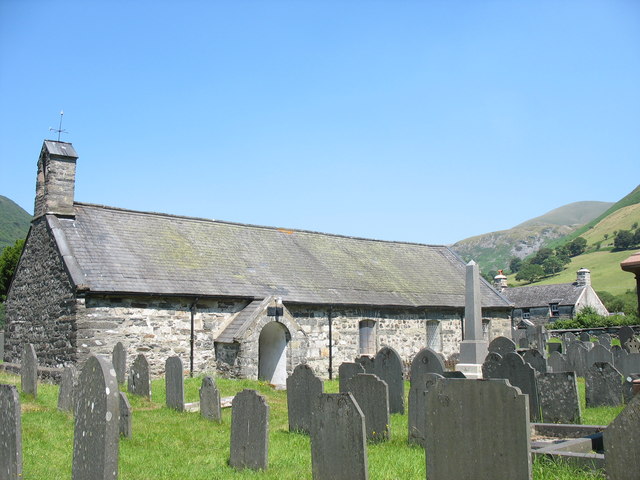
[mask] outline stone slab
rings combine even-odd
[[[523,352],[522,356],[525,362],[531,365],[537,372],[542,373],[547,373],[547,362],[544,356],[539,350],[535,349],[529,349]]]
[[[112,363],[116,372],[117,380],[119,384],[125,384],[126,374],[127,354],[122,342],[117,342],[112,352]]]
[[[34,346],[31,344],[24,344],[21,356],[21,389],[23,393],[37,396],[38,364],[38,362]]]
[[[301,364],[296,366],[292,374],[286,379],[287,395],[287,402],[289,426],[289,431],[297,431],[306,433],[310,433],[312,408],[316,396],[324,392],[324,386],[322,380],[315,375],[313,370],[308,364]]]
[[[579,424],[581,420],[581,411],[578,392],[577,378],[574,372],[560,372],[558,373],[548,373],[538,374],[537,381],[539,391],[542,416],[543,421],[549,423],[572,423]]]
[[[388,385],[389,399],[389,409],[390,413],[404,413],[404,386],[403,363],[401,357],[393,348],[387,346],[380,349],[377,353],[374,360],[374,373],[379,379],[384,381]]]
[[[342,393],[346,392],[344,385],[345,382],[356,374],[365,373],[365,370],[362,364],[354,362],[343,362],[339,367],[339,392]]]
[[[73,365],[65,366],[62,376],[59,389],[58,402],[57,406],[58,410],[72,413],[75,411],[79,374],[77,368]]]
[[[171,356],[165,362],[165,374],[166,396],[166,403],[167,407],[180,411],[184,411],[184,406],[185,402],[184,397],[184,370],[182,360],[177,356]]]
[[[269,407],[265,398],[254,390],[246,389],[234,396],[232,407],[232,415],[230,449],[230,458],[229,463],[233,468],[240,469],[265,470],[268,465],[269,415]]]
[[[566,355],[556,351],[550,353],[547,364],[550,370],[555,373],[563,372],[568,371],[572,371],[567,358]]]
[[[605,469],[610,480],[637,480],[640,469],[640,433],[640,395],[636,395],[632,400],[607,428],[604,432],[605,458]]]
[[[361,410],[365,418],[365,431],[368,440],[376,442],[380,441],[389,440],[390,434],[389,397],[387,384],[375,375],[369,374],[359,374],[354,376],[346,382],[347,392],[351,393]]]
[[[426,436],[426,415],[428,408],[426,401],[426,395],[429,389],[433,387],[438,379],[443,379],[443,376],[434,373],[430,373],[421,376],[419,379],[411,382],[408,399],[408,442],[411,444],[418,444],[424,447]]]
[[[610,406],[617,406],[621,405],[623,401],[622,388],[623,377],[618,370],[610,364],[605,362],[595,362],[587,371],[585,379],[585,395],[587,407]]]
[[[444,361],[441,355],[429,348],[424,348],[419,351],[413,359],[411,364],[410,377],[410,381],[421,381],[420,379],[426,374],[431,374],[433,373],[441,375],[444,373],[445,369]]]
[[[120,419],[119,422],[119,433],[121,437],[126,438],[132,438],[132,409],[129,401],[127,396],[125,392],[120,391],[119,394]]]
[[[595,363],[599,362],[604,363],[608,363],[614,366],[614,358],[613,354],[610,349],[608,349],[600,344],[596,344],[592,349],[587,352],[586,357],[586,365],[588,369]]]
[[[128,382],[128,392],[134,395],[143,396],[151,399],[151,381],[148,361],[144,355],[145,354],[139,354],[135,359],[129,371]]]
[[[631,327],[627,326],[622,326],[618,331],[618,337],[620,341],[620,343],[623,349],[627,350],[628,347],[625,346],[626,342],[634,337],[634,331]]]
[[[5,335],[3,331],[0,331],[0,362],[4,360],[4,352],[5,350],[4,345],[5,339]]]
[[[21,414],[20,398],[17,388],[12,385],[0,384],[0,479],[15,480],[22,479],[23,468],[22,445]]]
[[[510,352],[516,352],[517,348],[515,343],[512,339],[502,336],[500,336],[495,338],[489,343],[488,347],[488,351],[497,353],[502,356]]]
[[[199,406],[200,413],[203,418],[219,423],[222,421],[221,406],[221,397],[215,381],[212,377],[208,376],[203,378],[199,394],[200,401]]]

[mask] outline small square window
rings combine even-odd
[[[556,303],[552,303],[551,305],[550,303],[550,308],[551,316],[554,317],[558,317],[559,315],[559,305]]]

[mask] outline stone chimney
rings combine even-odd
[[[503,270],[498,270],[498,274],[494,278],[494,288],[499,291],[502,292],[507,288],[507,278],[508,277],[503,274]]]
[[[590,272],[591,271],[585,268],[581,268],[581,269],[577,271],[577,278],[576,282],[577,286],[584,286],[591,285]]]
[[[38,166],[34,212],[34,218],[49,214],[65,216],[74,216],[73,208],[75,181],[76,161],[78,157],[71,143],[49,140],[45,140],[38,161]]]

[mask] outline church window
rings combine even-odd
[[[488,342],[490,338],[491,322],[491,321],[487,319],[482,319],[482,324],[483,340]]]
[[[558,317],[559,315],[559,305],[556,303],[552,303],[550,304],[550,308],[551,316],[554,317]]]
[[[359,322],[359,339],[360,355],[375,355],[376,351],[376,322],[372,320],[364,320]]]
[[[426,322],[427,332],[427,347],[435,351],[440,352],[442,349],[441,324],[440,321],[434,320],[430,320]]]

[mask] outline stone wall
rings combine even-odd
[[[58,368],[66,363],[75,361],[75,311],[76,305],[73,287],[52,237],[49,233],[45,217],[41,217],[33,222],[6,303],[6,345],[5,359],[10,362],[19,362],[23,343],[33,343],[40,364]]]

